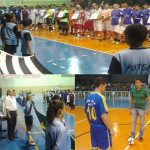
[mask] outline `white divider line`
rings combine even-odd
[[[130,146],[129,144],[124,150],[128,150]],[[137,138],[138,137],[140,133],[138,133],[135,137],[136,140]],[[146,124],[145,127],[150,123],[150,119]]]

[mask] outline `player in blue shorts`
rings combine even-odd
[[[108,110],[105,97],[101,94],[105,91],[106,86],[106,82],[104,78],[102,78],[100,77],[95,80],[95,92],[89,95],[85,100],[85,112],[87,116],[88,120],[90,124],[90,130],[91,138],[92,150],[99,150],[97,149],[106,150],[112,150],[112,136],[116,135],[109,121],[108,114],[107,116]]]

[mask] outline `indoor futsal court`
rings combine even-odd
[[[116,46],[117,45],[112,45],[110,41],[108,40],[101,42],[92,40],[93,37],[89,38],[86,38],[86,36],[82,39],[73,39],[73,35],[70,35],[66,37],[59,35],[59,32],[49,32],[46,30],[39,29],[38,31],[32,31],[32,33],[34,37],[34,41],[32,43],[34,53],[35,51],[35,56],[40,63],[52,73],[57,74],[107,74],[109,66],[111,62],[112,55],[115,53],[129,48],[130,47],[125,44],[125,42],[121,42],[121,44]],[[21,52],[19,52],[19,47],[16,55],[21,56]],[[146,48],[149,44],[149,42],[144,42]],[[97,67],[97,66],[101,66],[102,67]]]
[[[8,149],[12,149],[12,147],[16,150],[30,150],[34,149],[39,150],[44,150],[45,148],[45,132],[42,130],[44,129],[38,118],[36,113],[34,113],[33,126],[31,134],[31,138],[35,141],[36,145],[34,146],[28,146],[26,143],[27,139],[26,134],[26,128],[24,116],[24,109],[20,104],[20,99],[19,94],[20,90],[26,91],[27,90],[31,90],[33,95],[33,100],[35,103],[36,110],[41,114],[45,116],[46,116],[47,110],[47,106],[48,108],[47,102],[44,102],[43,97],[43,91],[52,90],[54,91],[59,90],[67,89],[74,90],[74,76],[68,76],[70,75],[65,76],[57,75],[52,75],[51,77],[49,76],[42,76],[34,78],[25,78],[22,76],[9,78],[2,76],[1,77],[1,84],[3,89],[2,92],[2,96],[1,100],[3,101],[5,98],[7,89],[11,88],[16,90],[16,94],[17,106],[18,115],[16,128],[17,132],[19,138],[16,138],[14,141],[10,142],[10,141],[7,137],[7,133],[5,132],[1,132],[0,135],[0,143],[1,147],[0,149],[4,150]],[[64,117],[66,125],[71,137],[72,141],[75,141],[75,128],[74,124],[75,118],[75,110],[70,110],[69,106],[66,106],[66,113]],[[7,129],[7,121],[3,121],[2,124],[2,129]],[[53,85],[52,83],[53,79],[54,80],[58,80]],[[26,84],[23,84],[23,79],[26,82]],[[39,81],[37,84],[37,80],[41,80],[41,84]],[[34,86],[31,85],[31,80],[33,85],[34,83]],[[45,83],[48,81],[50,83]],[[3,107],[4,111],[5,113],[5,109]]]
[[[150,117],[147,117],[147,114],[145,120],[145,125],[144,138],[143,142],[139,142],[139,136],[138,136],[140,124],[139,117],[138,119],[136,127],[135,144],[133,145],[128,145],[128,139],[130,135],[131,131],[131,117],[129,113],[129,108],[130,96],[129,91],[120,91],[116,92],[116,96],[112,96],[112,91],[107,91],[107,89],[103,95],[105,96],[109,111],[108,114],[110,121],[111,124],[115,132],[115,136],[112,139],[113,149],[116,150],[141,150],[146,149],[146,150],[150,149],[149,143],[150,121]],[[76,91],[76,99],[75,128],[75,136],[76,140],[75,144],[77,150],[91,150],[90,127],[85,113],[84,112],[84,107],[85,103],[84,98],[85,100],[86,96],[93,92],[87,91]],[[128,78],[125,75],[124,78]],[[131,77],[133,78],[137,78],[137,76],[135,77]],[[117,78],[119,78],[118,75]]]

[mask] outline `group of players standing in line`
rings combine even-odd
[[[104,4],[100,4],[93,3],[92,6],[86,6],[84,10],[79,4],[74,7],[71,5],[62,4],[60,8],[55,5],[45,6],[37,6],[33,7],[25,6],[23,8],[19,7],[13,8],[15,7],[10,7],[9,11],[5,8],[1,9],[1,20],[7,12],[15,14],[17,23],[20,24],[23,19],[30,18],[32,21],[32,30],[38,30],[39,24],[44,28],[48,27],[50,31],[54,31],[56,23],[58,31],[62,30],[61,35],[67,36],[70,27],[71,34],[75,34],[74,38],[83,38],[88,31],[87,37],[95,36],[92,40],[98,40],[102,41],[108,38],[112,41],[112,44],[119,44],[122,37],[115,29],[117,25],[123,26],[125,29],[128,25],[135,24],[143,24],[147,28],[149,36],[149,42],[150,40],[150,4],[145,4],[141,7],[138,3],[132,6],[128,3],[123,3],[121,4],[115,3],[111,6],[109,3]],[[93,13],[98,14],[96,18],[92,18]]]

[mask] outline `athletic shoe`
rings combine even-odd
[[[74,36],[73,38],[78,38],[78,36]]]
[[[88,35],[87,38],[91,37],[91,35]]]
[[[38,29],[38,27],[36,27],[35,30],[36,32]]]
[[[116,44],[116,41],[112,41],[111,44]]]
[[[100,39],[100,42],[104,41],[102,40],[104,39]]]
[[[60,33],[59,35],[64,35],[64,33]]]
[[[120,42],[117,42],[114,44],[119,45],[120,45]]]
[[[143,140],[142,136],[141,138],[140,136],[139,141],[142,142]]]
[[[80,39],[83,39],[83,36],[79,36]]]
[[[68,36],[67,32],[66,34],[65,32],[64,36]]]
[[[149,37],[149,41],[150,43],[150,39]]]
[[[91,39],[94,40],[99,40],[97,38],[93,38],[95,39]]]
[[[33,141],[28,142],[27,140],[27,144],[31,146],[35,146],[35,142]]]

